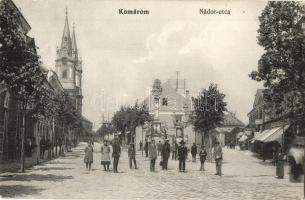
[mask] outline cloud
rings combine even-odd
[[[169,53],[173,53],[173,49],[175,53],[179,50],[177,49],[175,50],[176,46],[182,46],[187,41],[178,36],[179,37],[174,37],[177,33],[177,35],[186,33],[186,29],[189,28],[189,24],[187,22],[181,21],[172,21],[167,23],[162,27],[162,28],[160,32],[156,32],[152,33],[147,37],[146,42],[146,49],[147,55],[142,56],[138,58],[131,60],[131,62],[136,64],[149,62],[150,61],[159,56],[165,55]],[[175,47],[174,49],[172,48]]]

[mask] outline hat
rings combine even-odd
[[[182,140],[181,139],[180,144],[184,144],[186,143]]]
[[[171,139],[167,138],[166,137],[165,141],[169,141]]]

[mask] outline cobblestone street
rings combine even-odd
[[[237,150],[224,149],[224,160],[223,171],[224,175],[221,177],[214,175],[215,171],[214,163],[206,163],[206,172],[199,172],[199,162],[193,163],[189,161],[186,163],[187,173],[179,173],[177,169],[178,161],[169,160],[169,171],[162,171],[158,165],[156,173],[149,173],[149,160],[142,157],[141,152],[138,152],[137,159],[139,170],[129,169],[126,150],[124,151],[119,164],[119,173],[104,172],[100,163],[100,159],[99,144],[95,143],[95,150],[93,168],[91,171],[87,171],[83,162],[83,154],[84,144],[82,144],[64,157],[59,158],[27,170],[24,174],[18,173],[14,174],[10,173],[2,174],[0,179],[1,183],[0,189],[0,193],[3,198],[71,198],[83,199],[87,198],[124,199],[209,199],[289,199],[302,199],[303,183],[290,183],[286,170],[285,179],[281,180],[275,178],[275,167],[269,163],[265,163],[246,152],[241,152]],[[161,160],[159,156],[157,163]]]

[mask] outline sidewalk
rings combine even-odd
[[[21,166],[20,162],[20,158],[16,159],[18,160],[5,161],[2,163],[0,163],[0,174],[8,172],[14,173],[20,171],[20,166]],[[35,150],[32,155],[31,157],[25,157],[25,170],[36,165],[37,165],[37,150]],[[39,159],[39,164],[55,159],[59,157],[63,157],[65,155],[59,155],[55,156],[55,147],[54,150],[54,157],[51,157],[49,160],[47,157],[47,151],[46,151],[43,159]],[[67,153],[66,150],[65,153]]]
[[[259,168],[262,170],[267,170],[274,173],[274,177],[275,175],[275,173],[276,167],[272,161],[272,160],[269,159],[265,161],[262,160],[257,153],[252,152],[249,150],[244,150],[244,151],[237,149],[232,149],[226,148],[224,148],[229,150],[227,151],[233,151],[234,154],[234,151],[238,152],[238,154],[249,157],[249,160],[254,163],[258,163],[259,165],[265,167],[263,168]],[[290,167],[288,163],[286,162],[285,161],[284,170],[284,179],[287,179],[287,181],[291,181],[289,180],[290,172]],[[235,156],[234,156],[233,158],[239,158]],[[249,167],[251,167],[250,165]]]

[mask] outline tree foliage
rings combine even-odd
[[[116,130],[121,132],[124,134],[128,131],[130,131],[133,135],[137,126],[141,126],[145,124],[145,122],[147,122],[151,121],[151,117],[149,113],[148,109],[145,105],[141,106],[136,102],[134,106],[122,106],[120,110],[115,113],[112,120],[112,123]]]
[[[45,84],[46,76],[42,71],[40,59],[36,52],[36,47],[32,38],[28,37],[23,31],[21,17],[19,13],[11,7],[8,0],[4,0],[0,5],[0,56],[0,81],[4,81],[13,93],[16,94],[22,105],[22,109],[28,111],[27,114],[39,113],[44,114],[52,114],[53,109],[48,105],[52,100],[53,91]]]
[[[101,127],[97,130],[97,134],[102,138],[104,138],[104,137],[113,133],[114,133],[114,130],[111,124],[109,124],[103,123]]]
[[[227,111],[226,107],[228,103],[224,102],[225,94],[219,92],[217,85],[212,83],[213,84],[210,84],[208,89],[202,89],[198,97],[193,98],[194,106],[194,114],[191,118],[191,121],[194,126],[194,130],[203,133],[209,133],[209,131],[215,128],[220,125],[224,118],[224,111]]]
[[[276,112],[276,114],[282,113],[286,110],[297,109],[304,106],[305,102],[305,61],[304,57],[305,51],[305,36],[304,31],[302,28],[302,22],[305,22],[303,17],[305,8],[299,2],[289,1],[270,1],[263,10],[261,16],[259,17],[260,25],[258,31],[258,44],[262,46],[265,51],[258,62],[258,69],[250,74],[250,77],[254,80],[263,82],[265,87],[269,90],[265,90],[265,100]]]

